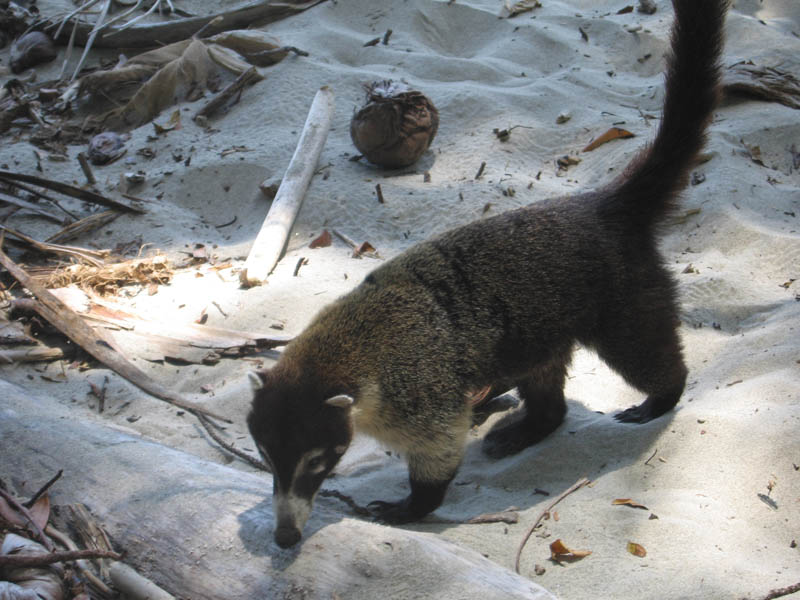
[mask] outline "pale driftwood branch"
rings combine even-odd
[[[116,219],[121,214],[114,211],[108,210],[88,216],[70,224],[46,239],[45,241],[49,243],[62,243],[104,226]]]
[[[589,479],[584,477],[578,481],[560,495],[544,509],[534,523],[528,530],[524,536],[517,550],[515,560],[515,572],[520,573],[520,559],[522,550],[530,537],[543,518],[562,500],[567,496],[589,483]]]
[[[17,207],[29,210],[47,219],[59,224],[63,224],[64,220],[44,210],[36,204],[21,199],[11,195],[0,192],[0,201],[17,206]]]
[[[175,600],[173,596],[152,582],[141,575],[132,568],[125,564],[117,562],[109,568],[109,574],[114,587],[124,596],[130,600]]]
[[[123,557],[116,552],[97,550],[78,550],[74,551],[53,552],[44,554],[28,555],[0,555],[0,567],[7,567],[22,568],[46,566],[57,562],[99,558],[110,558],[115,560],[119,560]]]
[[[325,0],[312,0],[302,3],[257,0],[229,11],[213,15],[185,18],[176,21],[139,25],[127,28],[112,28],[103,35],[96,38],[93,45],[97,48],[147,48],[159,45],[165,45],[187,39],[209,24],[204,30],[204,35],[211,36],[225,31],[249,27],[255,23],[267,24],[301,12]],[[76,23],[72,20],[60,34],[65,35],[77,29],[75,40],[78,45],[86,45],[93,26],[86,23]],[[212,25],[211,20],[221,18]]]
[[[81,248],[56,244],[52,244],[36,240],[22,233],[0,224],[0,230],[6,232],[22,241],[33,248],[41,252],[63,255],[73,258],[78,259],[95,267],[99,267],[103,265],[103,259],[108,253]]]
[[[271,478],[263,473],[247,472],[200,458],[112,428],[75,419],[74,411],[25,389],[0,381],[0,395],[7,410],[0,421],[0,456],[15,456],[3,466],[7,479],[44,480],[58,467],[70,474],[70,484],[59,491],[59,505],[81,501],[93,507],[93,513],[117,545],[126,550],[125,562],[179,598],[238,600],[297,597],[304,590],[308,598],[362,600],[379,598],[443,596],[463,600],[554,600],[553,596],[531,581],[481,556],[478,552],[460,547],[438,536],[374,524],[347,516],[339,502],[319,497],[300,544],[290,550],[280,550],[273,539],[274,516],[270,499]],[[359,483],[350,482],[349,492]]]
[[[37,346],[29,349],[9,350],[0,350],[0,364],[9,364],[25,362],[36,362],[62,359],[66,355],[60,348],[41,346]]]
[[[240,280],[243,286],[259,285],[263,283],[278,261],[286,243],[312,177],[331,125],[334,107],[334,95],[330,88],[324,86],[317,93],[313,101],[296,149],[263,224],[254,242],[240,275]]]
[[[116,349],[113,341],[101,330],[93,330],[82,318],[42,285],[38,283],[8,257],[4,252],[0,249],[0,264],[6,268],[12,276],[40,300],[34,306],[39,314],[92,356],[141,389],[155,397],[187,410],[194,414],[199,413],[227,422],[231,421],[204,408],[196,403],[186,400],[179,394],[168,389],[152,379],[131,363]]]
[[[88,566],[85,560],[79,559],[75,561],[75,565],[83,577],[102,594],[106,597],[111,597],[114,593]],[[45,529],[45,533],[71,551],[77,551],[79,547],[66,534],[55,528],[52,524],[48,524]]]

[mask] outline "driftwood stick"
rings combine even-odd
[[[262,284],[278,262],[303,201],[330,128],[334,110],[334,95],[330,88],[324,86],[317,93],[314,99],[296,149],[263,224],[254,242],[240,275],[241,284],[246,287]]]
[[[88,216],[68,225],[45,240],[48,243],[62,243],[70,240],[106,225],[115,220],[121,214],[112,210],[108,210]]]
[[[31,202],[26,201],[11,195],[0,192],[0,200],[18,207],[29,210],[47,219],[62,225],[64,220],[44,210],[39,206]]]
[[[120,560],[123,556],[115,552],[108,551],[87,549],[87,550],[52,552],[44,554],[28,555],[0,555],[0,567],[10,567],[19,568],[40,567],[49,565],[57,562],[99,558],[110,558],[116,560]]]
[[[567,496],[589,483],[589,479],[585,477],[579,480],[559,496],[545,508],[533,524],[528,530],[524,536],[517,550],[515,560],[515,573],[520,574],[520,559],[522,550],[530,537],[543,518],[562,500]]]
[[[140,208],[117,201],[97,193],[70,185],[59,181],[51,180],[31,175],[0,170],[0,180],[5,180],[9,182],[16,182],[18,181],[35,184],[60,193],[92,203],[124,211],[124,212],[143,213],[147,211]]]
[[[221,438],[218,433],[214,430],[214,426],[207,418],[202,415],[197,415],[198,420],[212,439],[224,450],[238,457],[258,469],[264,471],[271,472],[267,465],[263,462],[236,448]]]
[[[175,21],[138,25],[131,27],[111,27],[106,30],[105,34],[96,38],[93,44],[95,48],[151,48],[160,44],[165,45],[187,39],[215,19],[220,19],[205,30],[204,35],[211,36],[221,32],[248,27],[256,23],[263,25],[297,14],[325,0],[311,0],[302,3],[256,0],[218,14],[184,18]],[[63,35],[77,28],[76,44],[85,45],[93,28],[92,23],[83,23],[73,20],[59,33]],[[56,22],[51,22],[51,28]]]
[[[109,570],[109,575],[116,589],[120,592],[127,598],[131,600],[175,600],[173,596],[152,582],[141,575],[132,568],[125,564],[117,562],[113,564]]]
[[[241,73],[237,78],[222,90],[213,98],[197,111],[193,118],[195,121],[199,118],[207,118],[219,110],[236,95],[241,93],[243,89],[247,86],[263,79],[263,77],[254,66]]]
[[[32,530],[45,548],[49,551],[53,551],[54,547],[52,542],[45,534],[40,526],[36,522],[27,508],[23,505],[11,494],[0,488],[0,496],[13,508],[26,518],[32,528]]]
[[[38,241],[22,233],[0,224],[0,230],[8,233],[29,245],[33,248],[41,252],[58,254],[62,254],[89,264],[96,267],[101,267],[104,263],[103,258],[107,253],[86,249],[56,244],[52,244]]]
[[[209,411],[196,403],[186,400],[179,394],[161,385],[127,360],[115,347],[113,340],[102,329],[95,330],[83,321],[81,317],[42,285],[38,283],[8,257],[4,252],[0,249],[0,263],[25,287],[38,298],[39,302],[34,305],[38,313],[78,345],[102,363],[149,394],[155,397],[196,414],[200,413],[230,423],[230,420]]]
[[[54,347],[38,346],[26,349],[10,350],[0,350],[0,364],[10,364],[26,362],[38,362],[62,359],[65,355],[62,349]]]

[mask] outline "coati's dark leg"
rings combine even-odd
[[[670,303],[666,302],[658,311],[651,305],[638,312],[632,306],[613,324],[605,329],[605,335],[594,345],[600,357],[630,384],[648,395],[642,404],[627,409],[614,416],[620,422],[645,423],[671,410],[678,402],[684,389],[687,373],[677,329],[678,324],[677,311]]]
[[[408,457],[409,478],[411,493],[404,499],[398,502],[376,501],[370,503],[368,507],[377,520],[392,524],[401,524],[418,520],[433,511],[441,505],[449,485],[456,474],[463,455],[464,436],[459,436],[458,440],[449,440],[441,454],[425,453],[411,453]]]
[[[549,361],[535,370],[528,377],[517,382],[517,388],[524,403],[523,408],[498,422],[486,436],[482,446],[483,452],[492,458],[500,458],[514,454],[542,440],[562,423],[566,410],[563,388],[570,355],[570,350],[559,353]]]

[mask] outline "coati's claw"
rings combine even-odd
[[[635,405],[616,414],[614,417],[617,421],[625,423],[637,423],[642,424],[648,422],[654,418],[648,411],[643,411],[641,405]]]
[[[410,496],[403,500],[394,502],[376,500],[368,504],[367,508],[373,516],[375,520],[387,524],[400,524],[412,522],[420,518],[413,514],[410,508]]]

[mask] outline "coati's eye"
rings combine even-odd
[[[318,472],[324,468],[324,462],[322,456],[318,456],[309,460],[307,466],[308,470],[311,471]]]

